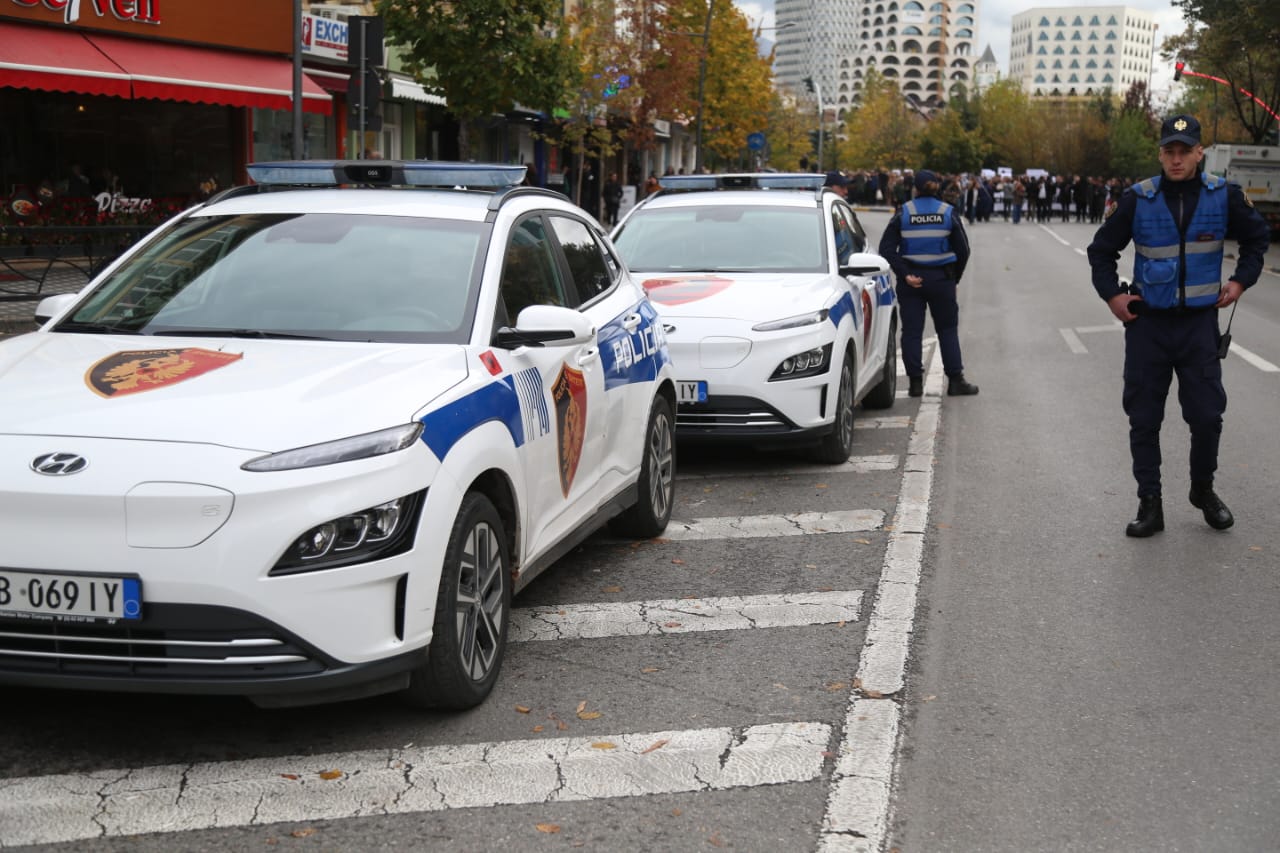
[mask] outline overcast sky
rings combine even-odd
[[[1170,0],[1130,0],[1120,3],[1103,0],[1081,0],[1077,3],[1034,2],[1030,0],[976,0],[979,10],[978,38],[974,48],[978,56],[990,45],[1003,75],[1008,73],[1011,23],[1013,15],[1034,8],[1053,8],[1073,6],[1093,7],[1122,5],[1153,13],[1157,26],[1152,87],[1154,99],[1159,105],[1165,101],[1172,86],[1173,69],[1160,59],[1159,50],[1164,38],[1181,33],[1184,28],[1181,10],[1173,6]],[[764,27],[763,38],[771,37],[767,29],[774,25],[774,0],[734,0],[753,25]]]

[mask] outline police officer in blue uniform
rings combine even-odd
[[[1173,373],[1177,374],[1182,415],[1190,429],[1190,500],[1211,527],[1222,531],[1234,525],[1233,515],[1213,489],[1226,395],[1222,380],[1218,309],[1230,306],[1259,278],[1269,240],[1268,227],[1237,184],[1201,171],[1200,125],[1193,116],[1177,115],[1162,124],[1159,153],[1162,175],[1140,182],[1126,192],[1098,230],[1088,250],[1094,288],[1126,328],[1123,405],[1130,422],[1130,447],[1139,503],[1137,517],[1126,526],[1126,535],[1145,538],[1164,529],[1161,488],[1159,435]],[[1117,263],[1121,251],[1132,239],[1135,254],[1132,284],[1126,288],[1118,280]],[[1237,240],[1239,248],[1235,271],[1224,285],[1221,280],[1225,239]]]
[[[902,326],[901,355],[909,383],[909,396],[918,397],[923,393],[922,344],[926,307],[931,314],[948,382],[948,395],[971,395],[979,393],[979,387],[965,380],[958,334],[959,307],[956,296],[957,286],[969,259],[969,244],[956,209],[938,198],[941,182],[936,173],[922,169],[914,177],[914,195],[888,223],[879,245],[879,252],[890,264],[898,280],[897,291]]]

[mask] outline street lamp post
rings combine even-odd
[[[825,109],[823,101],[820,83],[813,77],[806,77],[804,81],[808,87],[815,95],[817,100],[818,120],[818,142],[817,149],[818,171],[825,171],[825,165],[823,153],[823,148]]]
[[[695,157],[694,174],[701,174],[703,163],[703,123],[705,86],[709,49],[709,41],[714,4],[714,0],[707,0],[707,10],[704,28],[702,35],[702,42],[699,65],[699,78],[697,94],[697,99],[695,145]]]

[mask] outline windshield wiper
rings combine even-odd
[[[219,337],[265,339],[285,339],[329,341],[334,339],[324,336],[245,328],[233,329],[220,329],[204,327],[182,328],[162,329],[145,333],[152,336],[173,337]]]
[[[128,329],[105,323],[97,323],[69,321],[59,324],[53,331],[78,333],[99,334],[140,335],[139,331],[135,329]]]

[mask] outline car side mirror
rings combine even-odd
[[[515,328],[507,327],[500,328],[495,335],[495,345],[508,349],[514,349],[523,346],[575,346],[595,341],[596,330],[588,318],[580,312],[569,308],[546,305],[531,305],[520,311]]]
[[[872,276],[890,273],[890,267],[887,261],[878,254],[864,252],[852,254],[844,264],[840,266],[839,273],[843,276]]]
[[[79,294],[73,293],[66,293],[46,297],[39,302],[35,310],[34,319],[37,325],[43,325],[62,312],[77,300]]]

